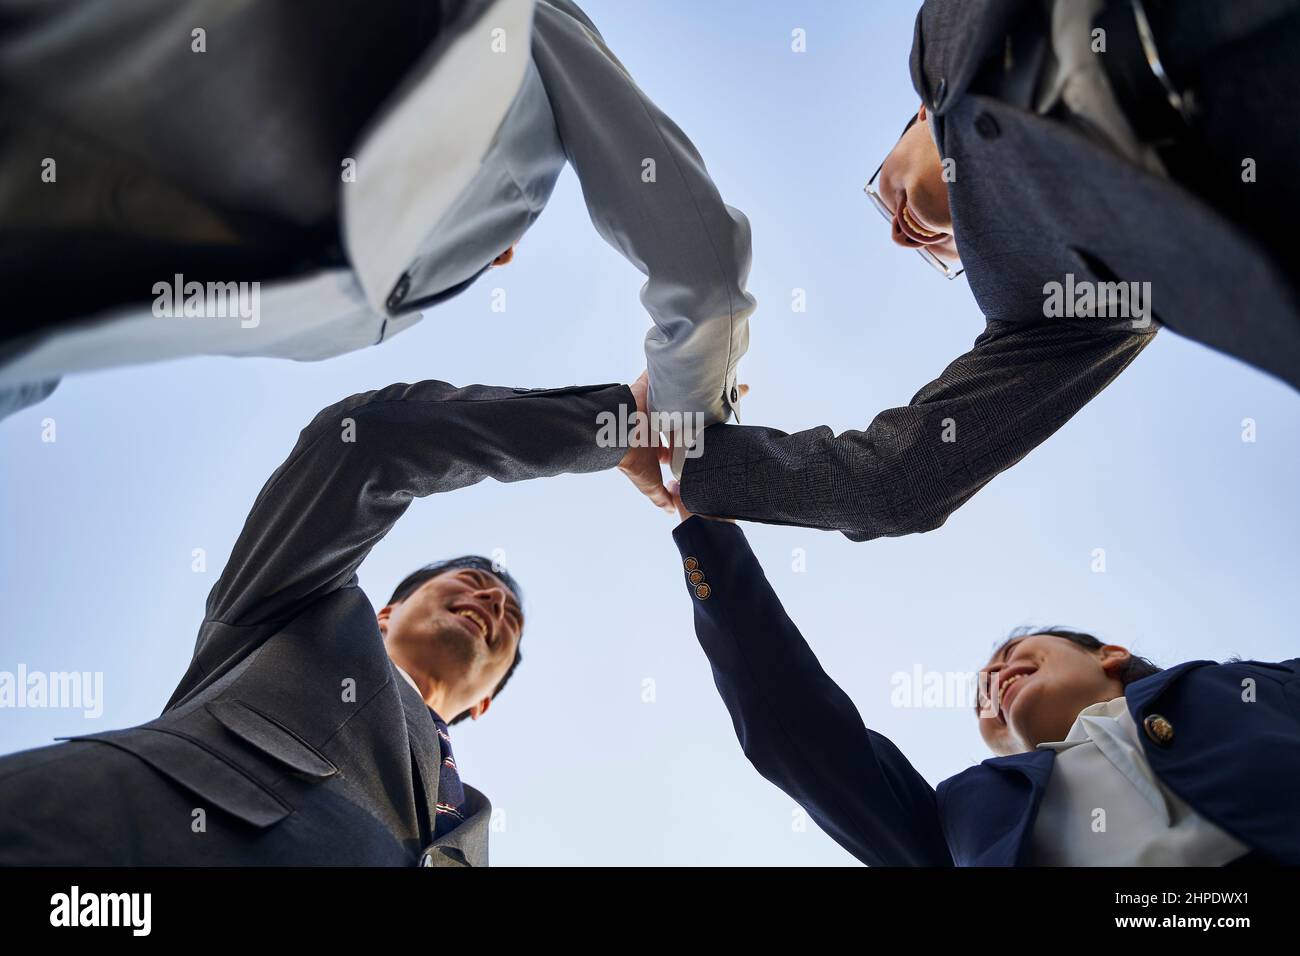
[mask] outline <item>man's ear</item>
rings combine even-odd
[[[492,700],[491,696],[487,696],[470,708],[468,712],[472,720],[476,720],[487,713]]]
[[[390,618],[395,605],[389,604],[382,608],[377,613],[377,622],[382,636],[386,638]]]
[[[918,120],[922,123],[926,122],[927,116],[927,110],[924,101],[922,101],[918,114]]]
[[[1098,652],[1101,658],[1101,663],[1104,671],[1108,677],[1117,678],[1119,672],[1131,658],[1131,654],[1125,647],[1114,645],[1104,645]]]

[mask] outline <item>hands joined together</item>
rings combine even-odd
[[[671,463],[674,441],[681,441],[680,436],[665,436],[652,429],[648,429],[648,439],[642,443],[636,439],[643,433],[638,428],[629,434],[629,448],[617,467],[650,501],[670,515],[675,512],[683,522],[692,515],[681,502],[679,483],[675,480],[663,481],[662,465]],[[645,422],[649,420],[648,372],[643,372],[629,387],[636,403],[636,410]],[[741,398],[749,391],[749,385],[739,385]]]

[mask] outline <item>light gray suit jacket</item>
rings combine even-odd
[[[196,132],[184,128],[173,134],[208,159],[234,149],[242,156],[241,180],[268,181],[262,194],[240,199],[258,210],[302,190],[291,170],[268,169],[283,151],[259,152],[254,141],[287,138],[323,166],[314,206],[325,217],[334,197],[350,267],[313,270],[263,284],[256,323],[236,316],[181,319],[153,315],[151,282],[173,278],[165,256],[138,292],[139,304],[115,306],[76,328],[43,329],[11,357],[0,347],[0,414],[44,396],[17,387],[78,371],[198,354],[247,355],[319,360],[388,340],[421,319],[423,311],[467,289],[500,254],[519,241],[544,209],[565,163],[574,165],[596,231],[647,277],[640,300],[654,323],[644,339],[653,408],[663,412],[701,413],[706,424],[724,420],[736,399],[736,367],[748,344],[748,318],[756,304],[746,289],[751,253],[750,225],[743,213],[725,204],[690,139],[640,89],[584,13],[570,0],[446,0],[457,11],[356,138],[333,155],[299,129],[306,115],[334,109],[302,90],[302,104],[280,92],[254,103],[238,85],[217,101],[243,118],[233,131],[200,150]],[[115,139],[149,158],[174,124],[163,114],[145,142],[127,134],[146,125],[104,129],[96,88],[67,84],[18,55],[26,47],[12,39],[0,61],[0,76],[26,97],[16,112]],[[186,10],[208,26],[210,53],[193,54],[154,0],[133,0],[126,8],[149,29],[152,47],[170,53],[155,68],[198,70],[203,96],[256,65],[240,58],[241,24],[213,9],[210,0],[189,0]],[[31,34],[30,47],[43,44],[71,63],[83,47],[141,43],[115,34],[121,17],[75,4]],[[311,69],[277,53],[274,10],[253,3],[243,12],[262,15],[263,70],[284,70],[291,88],[310,85]],[[103,68],[121,95],[144,98],[152,74],[124,53]],[[82,235],[91,224],[75,227],[39,207],[61,192],[31,192],[24,215],[37,224]],[[222,172],[207,168],[185,195],[220,193]],[[148,165],[137,163],[116,190],[137,193]],[[147,220],[129,228],[152,234],[159,225]],[[340,181],[345,158],[354,163],[353,177]],[[224,280],[243,278],[224,266],[214,274]],[[7,59],[25,67],[4,72]],[[345,50],[346,34],[331,41]]]

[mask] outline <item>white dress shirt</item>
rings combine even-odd
[[[1248,847],[1198,814],[1155,776],[1147,759],[1124,696],[1082,709],[1064,741],[1039,744],[1039,749],[1052,749],[1058,753],[1035,821],[1030,863],[1041,866],[1220,866],[1248,852]]]

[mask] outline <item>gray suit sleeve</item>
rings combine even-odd
[[[953,362],[906,405],[879,413],[864,431],[849,430],[837,436],[824,426],[792,434],[758,426],[718,425],[704,431],[702,457],[687,460],[682,479],[682,501],[692,513],[839,531],[855,542],[934,530],[990,480],[1041,444],[1114,379],[1150,341],[1154,332],[1104,331],[1072,323],[991,323],[971,350]]]
[[[750,226],[742,212],[724,204],[699,155],[686,135],[644,95],[579,8],[565,0],[540,0],[534,20],[533,55],[547,92],[565,151],[578,176],[593,224],[599,233],[647,277],[640,296],[654,323],[645,340],[652,409],[667,413],[703,413],[706,425],[727,419],[738,363],[748,344],[748,318],[756,303],[746,290],[751,253]],[[654,182],[643,181],[644,161],[654,161]]]
[[[489,477],[504,482],[613,468],[625,450],[597,446],[597,416],[635,405],[629,388],[616,385],[537,390],[477,386],[459,387],[428,380],[414,385],[400,384],[349,398],[320,412],[304,430],[292,452],[259,493],[222,575],[209,595],[206,622],[242,627],[284,622],[327,593],[353,583],[357,567],[416,498],[466,487]]]

